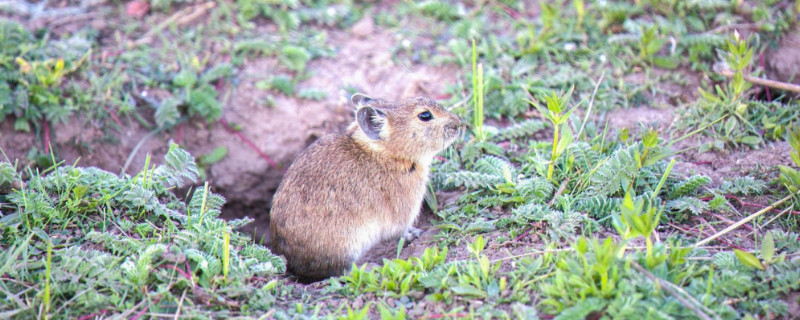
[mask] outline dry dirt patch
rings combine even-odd
[[[676,171],[688,173],[705,175],[713,179],[715,185],[722,182],[723,178],[737,177],[755,173],[762,173],[769,169],[773,169],[778,165],[790,165],[792,162],[790,156],[791,147],[786,141],[771,142],[760,149],[754,150],[734,150],[726,152],[715,151],[711,151],[700,154],[693,152],[687,152],[682,155],[684,161],[676,163]]]
[[[800,56],[800,25],[798,25],[786,33],[781,39],[777,47],[771,50],[766,51],[764,57],[764,67],[766,72],[767,78],[785,82],[790,82],[796,84],[800,84]]]
[[[223,120],[241,127],[240,133],[251,140],[255,146],[277,163],[278,167],[273,167],[243,141],[218,123],[206,125],[196,121],[184,126],[181,144],[196,156],[208,153],[221,145],[228,149],[228,156],[208,169],[208,180],[214,191],[225,196],[228,201],[223,213],[226,218],[249,216],[258,220],[250,227],[266,231],[267,211],[271,197],[278,185],[284,171],[299,152],[323,134],[339,130],[352,120],[352,110],[344,88],[356,88],[370,95],[394,100],[416,95],[442,97],[447,84],[455,82],[457,71],[452,67],[434,67],[423,65],[400,66],[392,60],[392,48],[396,45],[392,32],[374,27],[364,30],[363,23],[355,37],[352,31],[329,30],[329,42],[337,49],[336,57],[315,60],[309,63],[310,78],[298,84],[299,88],[317,88],[327,92],[327,98],[321,101],[307,100],[284,96],[256,88],[255,83],[281,71],[275,58],[259,58],[246,61],[229,88],[233,92],[224,107]],[[176,132],[161,133],[146,139],[148,131],[134,122],[123,123],[124,127],[111,143],[105,142],[100,125],[77,116],[66,124],[53,126],[54,144],[63,159],[70,164],[80,157],[80,166],[95,166],[118,173],[128,157],[132,160],[127,172],[135,172],[142,168],[147,154],[153,155],[153,161],[160,161],[167,150],[169,141],[177,138]],[[37,142],[33,134],[13,131],[12,121],[5,121],[0,126],[2,141],[0,145],[11,159],[24,159],[27,153]],[[269,93],[275,96],[275,106],[268,106],[263,102]],[[134,147],[142,141],[140,148],[133,154]]]

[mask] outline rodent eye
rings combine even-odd
[[[429,111],[425,111],[419,114],[418,113],[418,118],[422,121],[426,122],[431,120],[433,119],[433,115]]]

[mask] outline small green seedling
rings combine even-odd
[[[620,213],[612,216],[612,223],[624,241],[641,236],[645,238],[647,251],[646,259],[648,266],[652,268],[666,260],[666,255],[654,255],[654,251],[651,236],[658,225],[661,215],[661,210],[654,209],[645,198],[640,198],[634,201],[630,192],[627,192],[620,207]]]
[[[477,64],[477,52],[475,42],[476,41],[472,40],[472,74],[473,104],[473,130],[474,136],[477,141],[481,141],[485,140],[486,136],[483,125],[484,119],[484,89],[483,68],[483,64]]]
[[[662,47],[666,44],[666,39],[659,37],[657,25],[653,25],[653,26],[649,28],[641,27],[641,35],[639,41],[639,62],[648,62],[652,63],[654,55],[660,51]]]
[[[784,253],[778,256],[775,255],[776,251],[774,240],[771,232],[769,232],[763,237],[760,250],[761,259],[757,258],[756,255],[746,251],[735,249],[734,250],[736,256],[741,263],[747,266],[761,270],[765,270],[771,264],[784,261],[787,254]]]
[[[575,109],[565,110],[573,89],[566,93],[566,94],[559,96],[553,91],[550,96],[545,97],[547,108],[546,110],[536,103],[532,101],[527,101],[531,104],[548,120],[553,124],[554,130],[553,144],[551,157],[547,173],[547,179],[551,181],[555,162],[558,158],[567,148],[572,143],[573,137],[572,132],[567,121]]]
[[[800,188],[800,172],[796,169],[787,166],[779,165],[781,173],[779,177],[780,182],[790,191],[793,193],[797,193]],[[795,165],[796,166],[800,167],[800,129],[797,125],[787,128],[787,139],[792,149],[790,152],[790,156]]]

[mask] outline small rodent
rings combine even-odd
[[[343,132],[325,135],[304,150],[288,169],[274,197],[270,214],[270,228],[273,252],[286,258],[288,271],[304,280],[313,281],[340,275],[364,253],[381,240],[393,238],[418,236],[420,231],[412,226],[419,214],[427,185],[430,165],[435,155],[453,143],[463,126],[461,119],[430,99],[419,97],[393,103],[356,93],[350,99],[356,107],[356,120]]]

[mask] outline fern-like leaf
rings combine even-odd
[[[720,187],[720,191],[725,194],[748,195],[754,195],[761,194],[766,187],[766,183],[760,180],[757,180],[749,176],[743,177],[737,177],[731,180],[724,181]]]
[[[0,187],[5,187],[3,186],[10,185],[14,180],[16,175],[16,171],[13,166],[9,163],[4,161],[5,162],[0,162]]]
[[[503,180],[502,176],[495,175],[476,172],[464,171],[461,171],[448,174],[444,184],[451,187],[464,187],[469,190],[485,189],[489,189],[495,185],[502,182]]]
[[[538,119],[529,119],[511,126],[504,128],[500,130],[494,135],[492,137],[493,140],[500,141],[515,139],[530,136],[548,127],[547,123]]]
[[[630,183],[637,171],[636,161],[633,155],[635,151],[639,149],[639,144],[635,144],[630,147],[616,150],[604,163],[600,165],[590,179],[592,183],[589,190],[592,195],[614,195],[622,188],[623,184]]]
[[[666,208],[673,212],[679,213],[686,212],[690,213],[694,215],[698,215],[709,208],[708,203],[693,197],[684,196],[673,200],[668,201],[666,204]]]
[[[692,194],[701,187],[711,183],[711,178],[703,175],[695,175],[685,180],[674,186],[669,194],[668,198],[673,199],[684,196],[687,196]]]
[[[504,176],[505,171],[507,170],[512,173],[512,178],[515,174],[515,171],[511,163],[505,160],[498,157],[492,156],[485,156],[475,162],[473,169],[477,172],[501,177]]]
[[[170,187],[174,186],[181,187],[184,185],[184,180],[188,179],[192,182],[195,182],[199,174],[194,157],[184,150],[180,148],[177,144],[172,143],[165,157],[165,164],[158,167],[155,170],[154,176],[162,181],[164,187]]]

